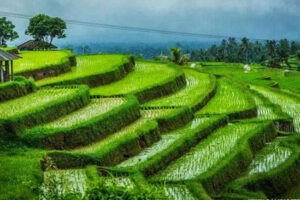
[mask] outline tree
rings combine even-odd
[[[250,47],[249,43],[249,39],[245,37],[243,38],[242,38],[240,47],[242,54],[243,58],[243,62],[249,63],[247,62],[249,62],[248,57]]]
[[[266,47],[268,50],[269,59],[269,63],[270,67],[280,67],[279,61],[278,57],[276,53],[276,41],[274,40],[268,40],[266,43]]]
[[[5,46],[7,45],[7,41],[12,41],[17,38],[19,37],[17,32],[15,31],[14,30],[15,27],[10,20],[9,22],[5,17],[1,17],[3,18],[0,18],[0,46]]]
[[[179,48],[172,48],[171,47],[170,52],[172,56],[171,61],[175,63],[176,64],[180,65],[184,65],[188,63],[189,57],[189,56],[190,55],[186,54],[182,56],[181,55],[181,49]]]
[[[288,61],[289,57],[290,50],[289,43],[287,39],[283,39],[279,41],[279,44],[276,49],[278,56],[280,62],[284,62],[289,68],[290,66],[290,65]]]
[[[296,55],[297,51],[300,49],[299,45],[300,47],[299,43],[298,45],[295,41],[292,41],[291,44],[291,49],[290,47],[291,53],[291,55]]]
[[[66,29],[66,24],[62,19],[55,17],[57,18],[52,18],[49,16],[43,14],[39,14],[30,19],[29,25],[25,32],[26,35],[31,35],[34,39],[39,40],[46,42],[48,42],[51,44],[54,38],[58,38],[58,39],[66,37],[65,33],[64,33]]]

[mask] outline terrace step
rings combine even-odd
[[[217,84],[215,76],[198,72],[194,70],[190,69],[184,69],[186,80],[187,86],[171,95],[150,101],[142,105],[148,107],[157,107],[172,106],[176,107],[181,106],[187,106],[191,108],[194,112],[205,106],[208,101],[213,97],[216,91]]]
[[[140,111],[139,113],[138,103],[134,97],[128,97],[126,98],[106,98],[92,99],[90,104],[83,108],[49,123],[26,131],[21,136],[22,140],[28,145],[48,149],[72,149],[80,146],[84,146],[100,140],[126,126],[140,117]]]
[[[242,123],[231,124],[219,129],[208,137],[208,138],[202,141],[188,153],[176,160],[164,170],[153,176],[150,180],[153,182],[158,182],[177,183],[187,181],[197,181],[202,183],[204,188],[210,193],[217,193],[221,191],[225,185],[227,183],[235,177],[242,173],[249,164],[254,153],[261,148],[262,148],[265,142],[272,140],[276,136],[276,132],[272,123],[268,122],[260,123]]]
[[[102,140],[84,147],[77,148],[73,150],[69,151],[59,151],[49,152],[48,155],[55,163],[57,167],[62,169],[67,168],[82,167],[91,164],[102,166],[110,166],[115,165],[130,157],[135,155],[141,151],[145,148],[150,146],[160,138],[158,126],[157,122],[153,120],[142,118],[127,126],[115,133],[108,136]]]
[[[91,95],[101,95],[108,96],[113,95],[132,94],[136,96],[140,103],[143,103],[152,99],[164,96],[173,93],[181,88],[186,85],[185,77],[183,72],[177,68],[173,67],[168,64],[162,63],[149,62],[143,61],[145,62],[137,62],[135,70],[126,77],[120,81],[109,84],[110,85],[101,86],[91,89]],[[153,77],[158,77],[160,78],[153,79]]]
[[[293,118],[288,115],[289,114],[284,113],[279,105],[275,104],[273,104],[270,100],[259,93],[253,90],[251,90],[252,96],[254,100],[257,107],[257,110],[258,114],[257,119],[262,120],[272,120],[276,126],[279,131],[289,132],[293,132],[295,131],[293,123]]]
[[[277,104],[281,107],[282,111],[286,113],[293,118],[293,122],[295,129],[296,133],[300,133],[300,103],[299,99],[293,96],[280,91],[264,87],[251,85],[251,89],[252,89],[258,92],[270,100],[273,104]]]
[[[32,77],[36,80],[40,80],[47,77],[51,77],[71,71],[72,66],[76,65],[76,61],[74,62],[75,57],[71,51],[65,50],[61,50],[59,51],[21,51],[20,56],[23,58],[15,61],[14,66],[14,73],[17,75],[28,77],[26,78]]]
[[[1,102],[16,98],[23,96],[24,96],[35,91],[36,87],[33,81],[31,80],[27,80],[26,78],[22,77],[14,77],[14,81],[12,81],[4,83],[0,83],[0,102]]]
[[[163,169],[170,163],[175,159],[181,156],[200,141],[208,135],[214,130],[223,125],[227,123],[227,118],[223,116],[196,118],[191,122],[185,126],[181,128],[168,133],[164,134],[160,140],[152,145],[151,147],[147,148],[135,156],[126,160],[116,167],[123,170],[130,169],[130,170],[134,169],[140,171],[147,176],[151,175]]]
[[[203,107],[200,111],[196,112],[196,115],[209,114],[224,114],[228,115],[230,119],[239,119],[255,117],[257,116],[256,106],[248,90],[242,86],[227,79],[223,78],[218,79],[218,86],[216,94],[208,103],[207,105]]]
[[[163,133],[171,131],[179,128],[186,125],[188,123],[194,118],[192,111],[188,107],[174,108],[160,109],[162,108],[152,108],[148,107],[147,109],[142,108],[141,113],[144,118],[155,119],[158,123],[159,128],[161,133]]]
[[[72,68],[70,72],[62,74],[56,77],[47,78],[37,82],[38,86],[65,85],[80,84],[85,84],[91,87],[107,84],[121,79],[126,76],[129,72],[133,70],[135,63],[133,57],[122,55],[108,55],[100,54],[98,55],[85,55],[76,57],[77,62],[77,66]]]
[[[8,136],[13,137],[19,136],[26,128],[30,128],[40,124],[48,122],[65,115],[86,105],[89,101],[89,89],[85,86],[76,86],[74,87],[59,87],[43,89],[37,91],[26,96],[0,103],[0,130],[1,136],[8,137]]]
[[[230,188],[234,191],[238,192],[242,189],[246,189],[253,192],[258,191],[263,191],[268,198],[277,198],[278,196],[287,192],[295,185],[299,183],[300,177],[299,166],[300,160],[300,149],[298,144],[295,140],[288,138],[280,138],[267,145],[267,146],[257,153],[248,168],[244,176],[243,176],[229,184],[228,188]]]

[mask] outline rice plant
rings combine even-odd
[[[130,125],[122,129],[116,133],[110,135],[104,139],[100,141],[87,146],[75,149],[70,152],[77,153],[81,153],[85,154],[94,153],[99,153],[97,152],[105,153],[105,149],[110,147],[110,145],[113,145],[120,140],[124,139],[125,138],[129,135],[139,134],[135,132],[137,131],[136,130],[141,127],[148,122],[148,120],[143,118],[136,121]]]
[[[75,89],[66,89],[61,88],[57,89],[45,89],[39,90],[36,92],[23,97],[0,103],[0,118],[4,119],[16,115],[29,111],[30,111],[36,107],[45,105],[51,102],[51,101],[58,100],[67,96],[71,94],[74,94],[79,90]]]
[[[23,51],[19,54],[22,58],[23,59],[19,59],[14,62],[14,73],[21,73],[27,71],[31,71],[35,70],[52,65],[60,64],[63,60],[68,60],[69,55],[70,56],[71,52],[67,51]]]
[[[283,116],[280,116],[278,113],[274,112],[273,107],[271,105],[267,105],[259,96],[255,96],[254,94],[253,98],[255,102],[257,109],[257,117],[258,119],[267,120],[272,120],[279,119]]]
[[[128,59],[125,55],[83,55],[85,56],[80,56],[76,57],[77,62],[77,66],[72,68],[70,72],[65,73],[55,77],[52,77],[41,80],[37,82],[37,85],[42,86],[60,82],[65,81],[77,79],[88,76],[93,75],[102,74],[113,70],[119,67],[119,65],[123,64],[124,61]]]
[[[210,100],[206,106],[196,113],[199,114],[219,114],[234,113],[250,109],[255,107],[253,100],[243,91],[239,88],[235,86],[227,80],[223,79],[219,79],[217,91],[215,96]]]
[[[140,111],[142,116],[145,118],[150,118],[154,119],[152,118],[162,117],[167,115],[173,112],[178,109],[150,109],[146,110],[142,110]]]
[[[42,200],[57,199],[63,198],[65,195],[70,194],[78,194],[82,197],[84,196],[87,189],[87,178],[84,169],[71,169],[67,170],[49,170],[44,172],[44,180],[42,186],[42,195],[40,199]]]
[[[185,155],[175,161],[164,170],[155,176],[153,178],[162,181],[177,181],[193,179],[210,170],[227,156],[228,156],[236,145],[239,140],[249,132],[257,128],[260,125],[254,124],[233,124],[219,129],[202,142],[201,141],[198,145]]]
[[[126,101],[122,98],[102,98],[98,99],[92,99],[90,104],[83,108],[70,114],[60,118],[56,120],[45,125],[46,128],[63,128],[70,127],[77,124],[90,120],[120,105]]]
[[[160,152],[164,151],[164,150],[169,148],[172,145],[178,140],[183,137],[184,137],[189,133],[193,132],[194,129],[198,127],[198,126],[207,122],[211,119],[208,118],[196,118],[190,123],[186,126],[184,127],[162,135],[160,140],[152,145],[151,147],[145,149],[137,155],[127,160],[126,160],[118,165],[120,167],[126,167],[135,166],[144,162],[149,159],[150,159]]]
[[[293,122],[296,130],[296,132],[300,133],[300,102],[295,99],[282,93],[276,92],[267,88],[259,86],[255,86],[253,85],[250,87],[263,95],[268,98],[271,102],[280,106],[283,112],[287,113],[289,115],[293,118]]]
[[[250,175],[257,174],[270,171],[270,170],[274,169],[284,162],[291,156],[292,152],[292,150],[286,147],[280,146],[279,142],[275,142],[270,144],[258,153],[250,165],[247,174]]]
[[[211,85],[213,82],[210,75],[197,72],[193,70],[185,69],[184,72],[186,77],[186,81],[187,85],[183,88],[177,92],[168,96],[161,98],[153,100],[143,105],[148,106],[185,106],[183,105],[191,106],[195,104],[202,101],[200,100],[206,97]]]
[[[123,79],[119,81],[106,85],[98,87],[91,89],[91,94],[96,95],[112,95],[132,93],[140,91],[157,85],[175,77],[179,72],[174,68],[170,67],[166,64],[146,62],[137,62],[136,65],[135,70]]]
[[[157,193],[162,193],[166,196],[165,197],[164,199],[169,200],[193,200],[197,199],[195,198],[194,197],[185,185],[155,185],[151,186],[152,190]]]

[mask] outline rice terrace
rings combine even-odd
[[[219,35],[211,35],[216,41],[205,47],[194,48],[193,43],[177,43],[163,47],[156,44],[140,47],[112,46],[100,52],[96,44],[76,46],[70,38],[68,46],[58,43],[72,36],[72,26],[107,28],[126,34],[128,30],[140,34],[165,34],[169,37],[209,37],[187,31],[170,31],[166,28],[161,30],[130,26],[112,26],[49,16],[45,14],[29,15],[7,12],[0,9],[0,200],[20,199],[29,200],[149,200],[156,199],[179,200],[246,199],[300,199],[300,41],[296,39],[256,39],[244,37],[227,37]],[[23,30],[13,24],[14,20],[19,24],[27,24]],[[142,48],[137,53],[136,48]]]

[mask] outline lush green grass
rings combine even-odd
[[[43,172],[41,167],[40,162],[44,153],[43,151],[30,149],[18,145],[16,146],[14,145],[4,150],[0,149],[0,195],[0,200],[8,200],[12,199],[16,200],[27,199],[31,199],[35,200],[39,199],[39,194],[40,186],[42,182],[43,178]],[[0,144],[1,148],[10,143],[6,142]]]
[[[56,77],[53,77],[47,78],[37,82],[37,85],[41,86],[48,85],[57,84],[61,82],[79,79],[83,77],[94,75],[102,74],[118,69],[120,65],[121,65],[125,62],[128,61],[128,57],[124,55],[104,55],[98,54],[100,55],[89,55],[77,56],[76,58],[77,62],[77,66],[72,68],[71,71],[60,75]]]
[[[69,95],[76,94],[77,90],[78,89],[70,89],[66,88],[66,89],[62,88],[58,89],[57,88],[53,89],[49,88],[50,89],[43,89],[23,97],[15,99],[0,103],[0,118],[2,119],[6,119],[10,117],[11,117],[31,111],[37,107],[46,105],[52,102],[52,101],[62,99]]]
[[[199,67],[198,69],[204,72],[207,72],[219,75],[223,75],[233,79],[245,82],[250,84],[254,84],[266,86],[270,86],[275,82],[279,83],[279,88],[290,90],[294,92],[300,92],[300,72],[293,72],[292,75],[285,75],[284,70],[282,69],[277,69],[264,67],[260,65],[250,65],[251,71],[245,74],[242,64],[229,64],[231,63],[221,64],[221,63],[217,65],[213,63],[210,63],[209,66]],[[266,77],[270,77],[272,80],[262,80]]]
[[[218,82],[218,86],[216,94],[208,103],[206,106],[196,113],[197,114],[231,114],[244,112],[246,111],[255,109],[255,104],[252,98],[243,90],[228,80],[224,79],[219,79]]]
[[[207,172],[216,165],[227,156],[229,155],[236,145],[238,141],[250,132],[258,128],[260,126],[256,124],[233,124],[219,129],[205,140],[201,142],[194,148],[188,153],[174,162],[170,165],[164,170],[155,176],[154,175],[154,179],[158,179],[162,181],[178,181],[194,179]]]
[[[183,88],[175,93],[165,97],[153,100],[143,105],[146,106],[193,106],[202,101],[208,94],[210,90],[210,86],[214,84],[214,78],[207,74],[200,73],[194,70],[185,69],[184,71],[186,78],[187,85]]]
[[[68,60],[71,53],[70,51],[21,51],[19,55],[23,58],[15,61],[14,62],[14,73],[20,73],[30,71],[32,71],[43,68],[53,65],[56,65],[61,63],[64,61]]]
[[[101,86],[91,89],[91,95],[115,95],[133,93],[138,92],[151,87],[158,85],[167,81],[175,78],[179,71],[174,68],[170,67],[166,64],[147,62],[140,62],[140,61],[136,63],[135,70],[122,80],[112,83],[108,85]]]
[[[0,47],[1,50],[9,51],[17,48],[18,47]]]
[[[272,103],[277,104],[281,107],[282,111],[290,115],[293,119],[294,125],[297,132],[300,132],[300,107],[299,100],[283,93],[264,87],[260,86],[256,86],[252,85],[251,88],[260,93],[269,99]]]
[[[191,193],[185,185],[154,185],[150,188],[152,188],[154,192],[158,193],[162,193],[167,197],[163,199],[170,200],[196,200],[196,199]]]
[[[278,142],[273,142],[259,152],[255,157],[249,167],[247,173],[249,175],[257,174],[267,172],[277,167],[281,164],[285,162],[291,155],[292,154],[292,150],[287,147],[280,146]]]

